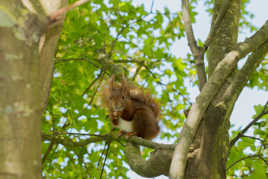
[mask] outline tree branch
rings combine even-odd
[[[104,135],[93,135],[89,134],[69,133],[65,133],[59,134],[61,133],[55,133],[55,136],[43,133],[42,136],[42,140],[48,140],[52,141],[53,139],[54,143],[56,143],[71,147],[78,147],[85,146],[91,143],[95,143],[103,141],[108,141],[106,142],[115,141],[119,142],[123,141],[132,143],[136,145],[139,145],[154,149],[159,149],[174,150],[175,146],[174,144],[161,144],[148,140],[143,139],[139,137],[133,136],[129,138],[124,136],[120,137],[108,134]],[[64,136],[62,136],[67,134],[72,135],[86,135],[91,137],[87,139],[81,139],[77,142],[76,142],[71,139]]]
[[[56,11],[49,16],[50,23],[53,23],[60,19],[61,16],[70,10],[75,8],[83,4],[88,2],[90,0],[79,0],[77,1],[72,4],[57,10],[58,11]]]
[[[202,118],[207,108],[227,78],[236,66],[238,61],[250,52],[256,49],[268,39],[268,21],[266,21],[262,28],[244,42],[240,43],[235,49],[231,51],[219,62],[208,81],[203,88],[200,94],[197,98],[195,103],[192,106],[188,116],[186,120],[180,135],[180,139],[175,149],[170,169],[170,179],[183,179],[187,158],[187,154],[191,143],[199,125]]]
[[[234,73],[232,82],[230,83],[228,87],[225,91],[223,95],[223,101],[227,102],[234,99],[233,98],[234,96],[238,97],[238,95],[246,84],[250,76],[256,69],[264,58],[264,57],[268,51],[268,41],[267,41],[264,43],[249,56],[242,68]]]
[[[261,155],[259,154],[253,154],[255,155],[251,155],[244,157],[243,157],[240,159],[236,161],[226,168],[226,172],[228,170],[235,165],[240,162],[247,159],[252,158],[258,157]]]
[[[182,15],[185,27],[186,35],[188,43],[188,44],[195,59],[196,69],[197,70],[198,82],[199,90],[201,91],[207,80],[206,77],[204,61],[204,51],[197,45],[195,37],[193,32],[189,9],[189,1],[187,0],[183,0],[181,1],[182,5]]]
[[[267,100],[266,104],[265,104],[263,109],[262,112],[253,119],[241,132],[239,132],[237,136],[231,140],[230,144],[230,148],[231,147],[242,137],[245,132],[247,132],[248,129],[253,125],[260,119],[265,115],[268,114],[268,109],[266,109],[268,105],[268,101]]]
[[[230,4],[230,0],[224,0],[222,7],[215,21],[213,22],[215,23],[212,23],[209,34],[204,44],[204,50],[206,50],[209,46],[213,36],[215,35],[215,33],[217,30],[219,26],[222,21],[222,20],[228,9]]]
[[[182,16],[184,23],[186,33],[188,42],[188,44],[193,54],[198,54],[200,49],[199,48],[198,46],[193,32],[191,19],[189,9],[189,1],[187,0],[183,0],[181,1],[182,5]]]
[[[266,41],[268,40],[268,20],[266,20],[265,24],[253,35],[249,38],[247,39],[243,42],[239,43],[237,49],[242,52],[241,55],[243,57],[250,52],[255,50],[262,44]]]
[[[150,158],[147,160],[141,157],[139,147],[130,143],[126,146],[125,151],[125,153],[127,162],[130,166],[130,168],[138,174],[144,177],[155,177],[163,174],[167,176],[168,176],[169,167],[171,162],[173,151],[169,150],[157,150],[151,153]]]

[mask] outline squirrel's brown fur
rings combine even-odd
[[[160,114],[160,110],[159,103],[156,102],[148,92],[130,82],[127,82],[124,77],[120,82],[115,82],[114,76],[109,80],[108,80],[102,91],[102,102],[105,107],[109,110],[109,115],[112,122],[115,126],[120,128],[122,131],[126,130],[122,127],[120,127],[120,119],[125,121],[129,121],[131,125],[132,130],[131,132],[140,137],[147,139],[151,139],[157,136],[160,129],[158,123],[159,118]]]

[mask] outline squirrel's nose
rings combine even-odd
[[[124,110],[124,107],[119,104],[117,104],[113,106],[114,113],[115,112],[120,112]]]

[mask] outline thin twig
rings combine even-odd
[[[129,27],[129,24],[125,24],[127,25],[123,26],[116,36],[116,38],[112,41],[111,48],[110,53],[109,51],[108,58],[110,58],[111,57],[116,43],[118,40],[120,36],[124,31],[125,29]]]
[[[48,156],[50,152],[51,152],[54,145],[54,140],[52,140],[52,142],[51,140],[48,148],[42,159],[42,163],[43,165]]]
[[[121,60],[115,60],[112,62],[117,63],[133,63],[140,64],[144,62],[145,61],[140,60],[136,60],[131,58],[130,60],[123,59]],[[129,56],[128,58],[130,58]]]
[[[237,136],[231,140],[230,144],[230,148],[242,137],[245,132],[247,132],[248,129],[253,125],[266,114],[268,114],[268,110],[266,110],[267,105],[268,107],[268,102],[267,100],[266,104],[265,104],[263,109],[262,112],[253,119],[241,132],[239,132]]]
[[[61,135],[67,135],[65,134],[70,135],[85,136],[91,136],[100,137],[104,137],[107,135],[103,135],[93,134],[83,133],[69,132],[57,132],[54,134]]]
[[[258,140],[263,143],[265,142],[265,141],[259,138],[251,136],[243,135],[243,133],[241,137],[244,137],[256,140]]]
[[[100,179],[102,178],[103,173],[105,165],[109,152],[111,142],[108,142],[107,147],[105,158],[103,164],[101,171]]]
[[[44,163],[47,158],[49,154],[52,150],[55,143],[54,144],[54,140],[51,140],[48,148],[42,159],[42,164],[44,164]],[[51,110],[52,124],[52,132],[54,137],[56,133],[55,128],[56,127],[55,124],[56,126],[55,121],[55,117],[53,111],[54,110]]]
[[[60,58],[56,58],[55,62],[53,63],[57,64],[65,62],[76,61],[74,62],[83,61],[87,62],[91,64],[97,68],[98,68],[101,66],[94,63],[92,63],[92,61],[86,58],[74,58],[66,59]],[[95,61],[99,63],[100,64],[99,60],[93,59]]]
[[[83,97],[90,89],[101,77],[104,73],[103,72],[103,68],[100,73],[90,84],[84,91],[82,94]]]
[[[134,74],[132,78],[132,81],[136,81],[135,80],[139,72],[143,66],[144,65],[139,65]]]
[[[154,0],[152,0],[150,11],[151,14],[153,12]]]
[[[247,159],[252,158],[259,157],[259,154],[253,154],[255,155],[250,155],[242,158],[236,161],[226,168],[226,170],[228,170],[235,165],[240,162]]]
[[[97,168],[100,166],[101,160],[102,159],[105,152],[105,149],[108,143],[106,142],[105,141],[104,147],[100,156],[97,164]]]
[[[259,157],[268,167],[268,160],[267,160],[260,155]]]
[[[110,52],[108,54],[108,58],[110,58],[111,57],[114,50],[115,45],[117,41],[118,41],[120,36],[125,30],[126,29],[131,26],[130,25],[128,22],[126,25],[125,23],[125,27],[124,25],[118,33],[117,32],[116,38],[112,41],[111,48]],[[142,18],[144,17],[141,17],[135,21],[135,24],[144,19]]]
[[[97,93],[100,86],[101,86],[101,82],[100,82],[96,88],[91,98],[91,99],[88,104],[91,105],[92,105],[92,104]],[[102,78],[99,80],[102,81],[102,79],[103,75],[99,78]]]

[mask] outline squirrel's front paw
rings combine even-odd
[[[112,121],[113,125],[118,125],[119,123],[119,118],[115,116],[111,115],[110,114],[111,123]]]
[[[112,122],[114,125],[118,125],[119,123],[119,119],[117,118],[113,119],[112,118]]]

